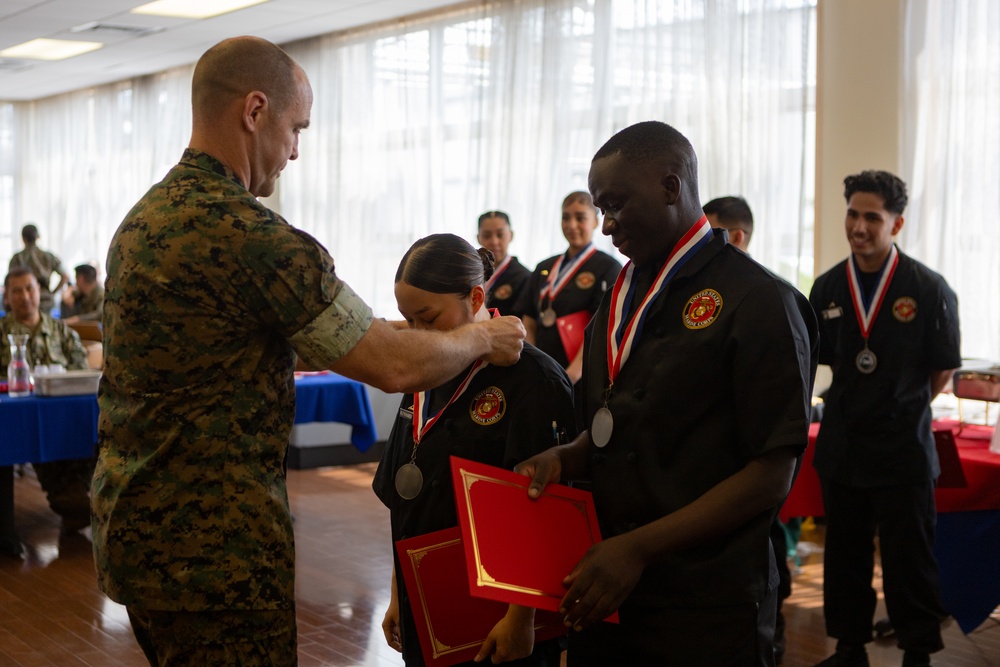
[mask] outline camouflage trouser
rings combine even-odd
[[[90,525],[90,507],[89,492],[96,462],[96,457],[86,459],[64,460],[32,464],[41,487],[46,492],[48,501],[52,510],[63,518],[63,529],[69,531],[79,529]]]
[[[136,638],[152,667],[168,667],[214,666],[223,667],[294,667],[297,663],[297,643],[295,610],[237,611],[232,610],[192,612],[154,611],[128,606],[127,611]]]

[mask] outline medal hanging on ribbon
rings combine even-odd
[[[540,292],[539,307],[541,324],[546,327],[550,327],[556,324],[557,316],[552,304],[555,299],[591,256],[597,252],[597,248],[591,242],[567,264],[563,267],[564,254],[558,258],[550,271],[548,279]],[[548,302],[548,307],[542,308]]]
[[[591,439],[597,447],[605,447],[610,440],[614,429],[614,416],[608,405],[616,378],[628,359],[633,347],[641,337],[645,319],[652,304],[674,276],[703,246],[708,244],[713,237],[707,218],[703,216],[675,245],[634,314],[626,321],[626,317],[634,297],[635,289],[633,278],[635,267],[631,261],[621,271],[614,285],[607,328],[607,359],[609,384],[604,393],[603,406],[596,411],[592,420],[590,431]]]
[[[508,267],[513,257],[514,256],[508,255],[504,259],[499,265],[495,266],[494,271],[490,278],[485,282],[484,289],[487,295],[489,295],[499,278]]]
[[[428,416],[430,391],[414,392],[412,437],[414,443],[410,461],[399,468],[394,478],[395,487],[398,493],[402,498],[407,500],[415,498],[421,491],[423,483],[423,475],[415,461],[418,447],[422,439],[436,423],[446,409],[458,399],[468,387],[475,375],[489,364],[481,360],[474,363],[465,377],[446,404],[432,416]],[[495,318],[500,316],[499,311],[491,308],[491,316]]]
[[[848,282],[853,304],[864,345],[863,349],[856,355],[855,362],[857,370],[863,374],[872,374],[877,366],[877,356],[869,347],[869,338],[875,320],[888,290],[898,263],[898,252],[894,243],[890,248],[889,254],[881,269],[875,289],[871,297],[867,299],[859,278],[860,272],[852,254],[849,258],[847,266]]]
[[[423,475],[415,461],[418,448],[422,439],[436,423],[447,408],[458,399],[467,388],[476,374],[488,364],[480,360],[474,364],[462,382],[445,405],[433,415],[428,416],[430,391],[418,392],[414,394],[413,411],[413,449],[410,461],[399,468],[394,479],[397,492],[401,497],[407,500],[415,498],[421,490],[423,482]]]

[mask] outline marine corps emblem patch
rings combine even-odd
[[[575,281],[576,287],[584,290],[589,289],[596,283],[596,279],[593,273],[589,272],[582,272],[576,276]]]
[[[508,284],[503,284],[496,288],[493,294],[494,299],[503,300],[509,299],[512,294],[512,287]]]
[[[915,317],[917,313],[917,304],[914,298],[908,297],[900,297],[893,303],[892,311],[895,318],[899,321],[905,323],[911,322]]]
[[[491,425],[496,423],[504,416],[506,409],[506,401],[503,392],[495,386],[490,386],[480,392],[473,398],[470,409],[470,415],[473,421],[480,425]]]
[[[721,295],[713,289],[705,289],[697,293],[688,300],[683,313],[683,323],[688,329],[699,330],[709,326],[714,322],[722,308],[723,302]]]

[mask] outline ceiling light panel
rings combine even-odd
[[[203,19],[216,16],[263,3],[270,0],[157,0],[132,9],[130,13],[181,18]]]
[[[100,42],[61,40],[54,39],[38,38],[4,49],[0,53],[1,57],[55,61],[69,58],[99,49],[105,45]]]

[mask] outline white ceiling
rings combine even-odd
[[[131,8],[144,4],[148,0],[0,0],[0,50],[36,38],[70,39],[105,42],[105,47],[92,52],[57,62],[0,58],[0,100],[13,101],[33,100],[69,91],[155,72],[195,62],[205,50],[223,38],[246,34],[259,36],[279,44],[395,18],[455,4],[457,0],[275,0],[205,20],[180,19],[129,14]],[[116,27],[73,33],[70,29],[93,22]],[[159,30],[142,35],[120,28]]]

